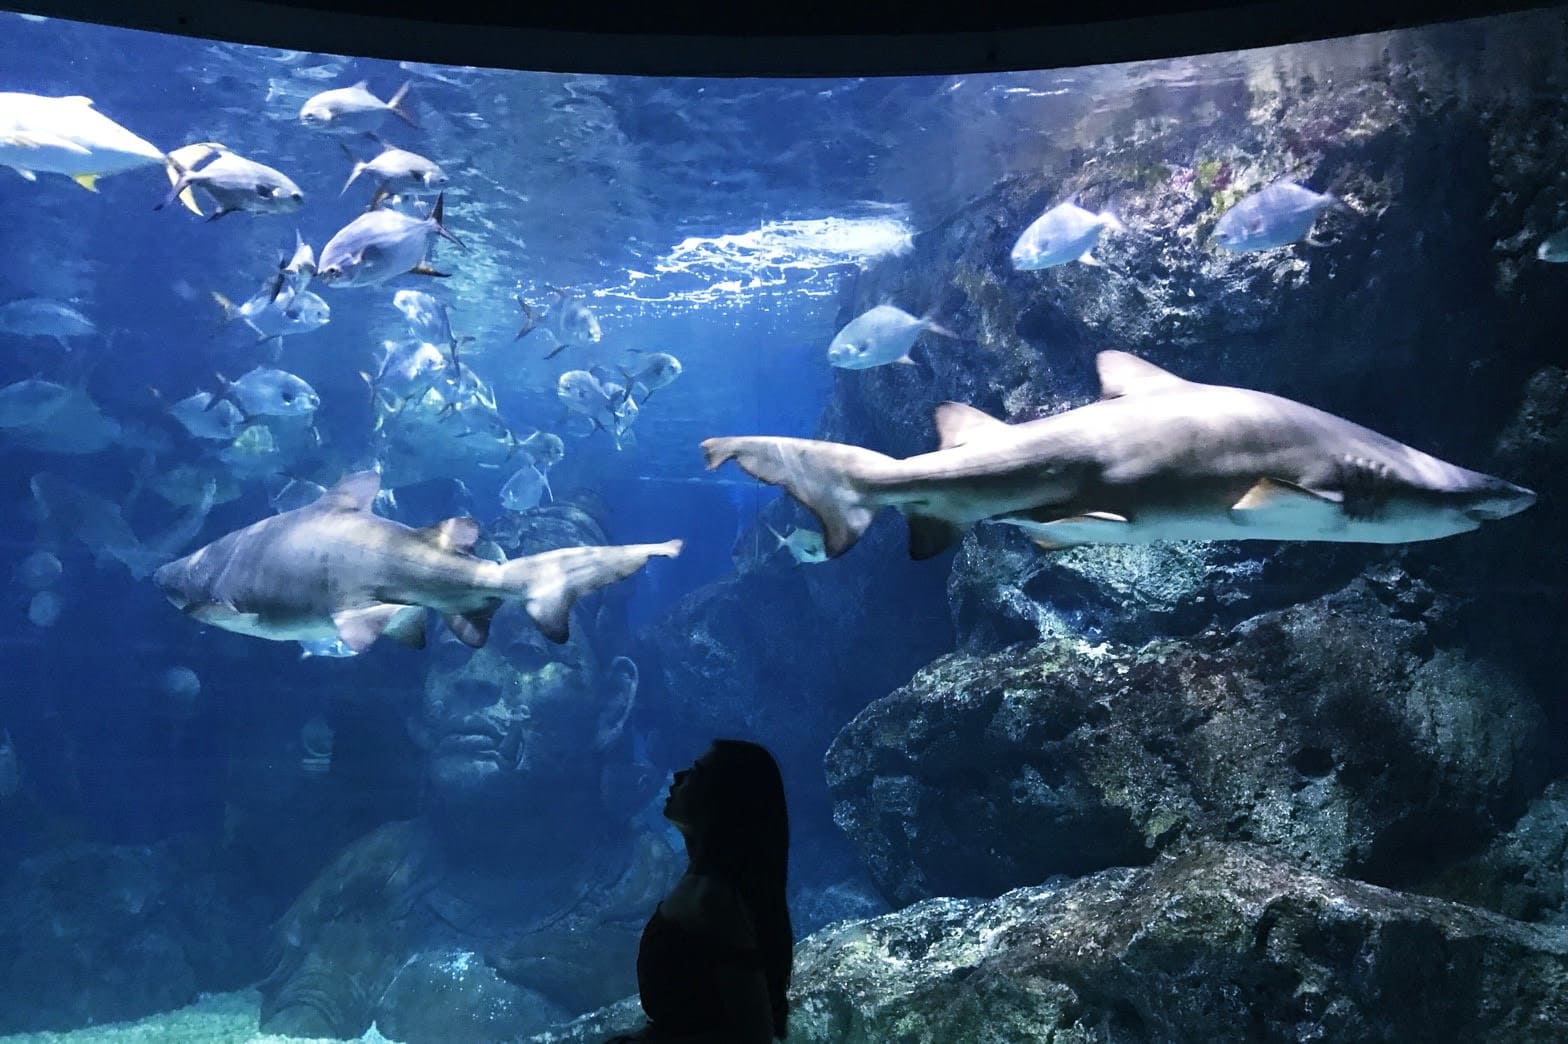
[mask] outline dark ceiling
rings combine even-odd
[[[973,2],[969,0],[786,0],[770,4],[685,0],[678,3],[538,0],[525,4],[472,0],[0,0],[13,10],[245,43],[387,58],[545,70],[680,75],[863,75],[937,73],[1073,66],[1234,49],[1365,32],[1546,5],[1526,2],[1370,0],[1337,4],[1330,0],[1163,2],[1141,0]]]

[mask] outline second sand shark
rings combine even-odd
[[[895,507],[907,516],[911,558],[932,557],[960,538],[962,526],[987,519],[1020,526],[1047,550],[1094,543],[1146,543],[1164,540],[1270,540],[1398,543],[1447,537],[1524,510],[1536,501],[1534,492],[1492,476],[1454,466],[1362,426],[1294,401],[1252,390],[1190,382],[1126,353],[1109,351],[1097,355],[1102,400],[1063,413],[1013,426],[963,404],[943,402],[935,413],[941,448],[902,461],[859,447],[821,441],[767,436],[710,438],[702,444],[710,470],[733,458],[748,474],[784,488],[818,516],[829,557],[841,555],[860,538],[880,508]]]
[[[682,546],[679,539],[657,544],[561,548],[499,564],[472,555],[479,531],[473,519],[453,518],[418,531],[372,513],[371,506],[381,486],[377,473],[368,471],[347,475],[312,504],[256,522],[156,570],[153,578],[172,603],[194,619],[235,632],[275,640],[340,640],[354,653],[362,652],[384,634],[417,648],[424,645],[424,609],[436,610],[459,639],[473,648],[485,645],[494,611],[505,601],[520,601],[544,634],[558,643],[568,638],[568,613],[576,599],[636,572],[652,557],[676,557]]]

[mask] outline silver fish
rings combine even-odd
[[[603,430],[612,435],[618,449],[623,447],[623,437],[638,415],[638,406],[624,385],[604,382],[593,372],[581,370],[573,370],[562,373],[557,382],[557,396],[566,407],[590,421],[594,430]]]
[[[547,638],[560,643],[568,637],[568,612],[577,598],[635,573],[653,556],[675,557],[682,547],[678,539],[659,544],[565,548],[497,565],[473,556],[479,526],[470,518],[453,518],[418,531],[372,513],[371,506],[380,485],[379,476],[370,471],[349,474],[313,505],[258,521],[157,570],[153,578],[170,602],[194,619],[235,632],[273,640],[314,641],[340,639],[353,651],[362,652],[384,634],[417,647],[424,645],[423,609],[439,612],[455,635],[473,648],[485,645],[493,612],[505,601],[519,601]]]
[[[383,146],[383,151],[369,161],[360,161],[344,146],[353,165],[352,170],[339,195],[345,194],[349,187],[363,175],[368,175],[375,185],[371,208],[384,197],[390,195],[417,195],[437,192],[449,182],[448,177],[438,164],[418,154],[390,146]]]
[[[405,273],[440,276],[446,274],[437,272],[424,262],[430,237],[440,235],[466,250],[462,242],[443,226],[444,196],[438,196],[430,217],[421,219],[390,209],[377,209],[361,215],[334,235],[321,252],[317,277],[329,286],[342,287],[376,285]]]
[[[56,591],[46,590],[35,593],[29,602],[28,613],[29,620],[37,627],[46,628],[53,626],[58,620],[64,607],[63,599]]]
[[[546,475],[535,464],[527,464],[514,473],[503,486],[499,495],[500,502],[506,510],[517,512],[527,511],[539,506],[543,498],[547,495],[553,498]]]
[[[565,458],[565,446],[563,440],[558,436],[548,432],[536,431],[520,441],[518,448],[532,463],[542,471],[546,471]]]
[[[35,180],[38,172],[61,173],[94,192],[97,178],[142,166],[163,163],[165,156],[160,149],[96,111],[92,100],[83,96],[49,97],[23,93],[0,92],[0,165],[8,166],[28,180]]]
[[[33,427],[43,423],[65,406],[71,395],[70,388],[39,378],[31,378],[0,388],[0,429]]]
[[[555,295],[556,300],[541,316],[519,296],[516,300],[524,312],[525,320],[514,340],[520,339],[537,329],[547,330],[557,347],[545,356],[549,359],[568,347],[597,343],[602,339],[602,329],[598,319],[587,305],[585,296],[579,292],[564,290],[552,286],[547,288]]]
[[[10,436],[21,445],[44,452],[66,454],[93,454],[115,445],[123,447],[145,443],[143,436],[105,414],[83,385],[67,387],[63,402],[31,426],[8,429]]]
[[[36,591],[51,588],[63,574],[63,566],[58,557],[49,551],[36,551],[26,557],[17,567],[15,573],[16,580],[25,587]]]
[[[683,368],[679,359],[671,354],[663,352],[655,352],[644,356],[637,367],[626,374],[629,381],[633,397],[645,402],[652,393],[670,384],[681,375]]]
[[[1563,229],[1543,239],[1538,246],[1536,253],[1537,259],[1550,263],[1559,263],[1568,262],[1568,229]]]
[[[224,397],[233,399],[247,418],[262,415],[297,416],[312,413],[320,407],[320,397],[306,381],[294,374],[274,368],[256,367],[231,383],[220,376],[225,388]]]
[[[192,435],[199,438],[226,441],[232,440],[244,425],[246,417],[233,402],[226,399],[213,403],[214,396],[211,392],[199,391],[170,406],[169,413]]]
[[[948,337],[957,336],[929,318],[918,318],[892,305],[883,304],[876,306],[852,320],[834,336],[828,350],[828,361],[832,366],[848,369],[866,369],[891,363],[914,364],[908,353],[919,336],[927,331]]]
[[[287,317],[291,311],[299,311],[291,306],[303,294],[316,273],[316,260],[313,248],[307,245],[296,228],[296,248],[288,259],[280,261],[279,274],[273,281],[273,298],[275,306]],[[322,324],[326,322],[330,314],[328,309],[322,317]],[[325,309],[325,303],[317,295],[316,299]]]
[[[1168,540],[1284,540],[1398,543],[1447,537],[1524,510],[1536,501],[1534,492],[1494,477],[1452,465],[1349,421],[1287,399],[1246,389],[1189,382],[1124,352],[1098,354],[1102,400],[1049,417],[1010,426],[962,403],[943,403],[934,414],[942,448],[903,461],[853,446],[811,440],[760,436],[707,439],[702,445],[710,469],[732,459],[757,479],[783,487],[815,514],[823,526],[827,554],[836,558],[856,542],[882,507],[896,507],[908,517],[911,558],[930,558],[959,539],[962,527],[987,518],[1021,527],[1046,550],[1092,543],[1144,543]]]
[[[264,341],[311,332],[328,324],[331,318],[330,305],[319,295],[306,289],[287,296],[281,292],[288,278],[286,272],[280,272],[242,305],[236,305],[220,293],[212,292],[211,297],[224,312],[225,321],[241,320],[257,334],[259,340]]]
[[[417,129],[418,124],[407,104],[410,81],[403,84],[389,101],[382,101],[368,90],[368,81],[361,81],[350,87],[333,89],[313,95],[302,105],[299,115],[301,122],[310,127],[348,133],[373,132],[382,125],[389,114],[396,116]]]
[[[1332,194],[1314,192],[1286,179],[1281,179],[1235,204],[1221,216],[1213,231],[1213,241],[1225,249],[1236,252],[1258,251],[1287,245],[1304,239],[1321,211],[1330,207],[1350,209]]]
[[[394,294],[393,305],[404,317],[414,335],[427,343],[443,347],[448,353],[454,368],[459,366],[458,346],[474,338],[454,336],[447,305],[432,295],[420,290],[401,289]]]
[[[313,657],[334,658],[346,658],[359,655],[342,640],[334,639],[303,640],[298,643],[301,647],[300,659],[305,659]]]
[[[1102,264],[1093,256],[1092,251],[1105,228],[1124,233],[1125,227],[1109,210],[1095,214],[1068,201],[1049,209],[1026,228],[1016,241],[1010,253],[1010,259],[1015,270],[1022,271],[1040,270],[1076,261],[1093,266]]]
[[[98,331],[90,319],[75,309],[58,301],[35,297],[12,301],[0,306],[0,331],[22,337],[47,337],[55,339],[66,350],[70,349],[68,338],[94,336]]]
[[[816,531],[793,526],[788,534],[781,533],[768,524],[767,529],[777,540],[777,549],[786,550],[798,564],[817,564],[827,561],[828,557],[821,534]]]
[[[212,506],[217,488],[210,480],[203,500],[163,533],[144,542],[136,536],[124,518],[119,506],[50,473],[38,473],[30,481],[30,487],[50,526],[68,531],[92,551],[100,564],[114,559],[127,567],[134,578],[141,579],[166,562],[198,532]]]
[[[215,220],[235,211],[262,213],[288,213],[302,206],[304,195],[296,183],[275,169],[237,155],[218,142],[205,142],[182,147],[168,154],[167,172],[172,187],[168,196],[153,209],[159,209],[178,199],[196,215]],[[210,214],[204,212],[192,190],[202,190],[215,205]]]

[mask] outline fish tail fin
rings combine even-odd
[[[352,170],[343,187],[340,191],[340,196],[344,194],[366,168],[368,165],[361,161],[354,160]],[[351,157],[353,153],[348,153]]]
[[[788,545],[788,540],[776,529],[771,524],[764,522],[765,528],[776,538],[777,544],[776,550],[784,548]]]
[[[439,194],[435,205],[431,213],[430,218],[437,233],[455,244],[465,251],[467,246],[444,226],[444,192]]]
[[[177,198],[189,210],[198,217],[206,217],[197,202],[189,185],[191,170],[185,167],[171,155],[165,154],[165,170],[173,188],[168,197],[154,207],[155,210],[161,209]]]
[[[635,573],[652,557],[676,557],[684,544],[679,539],[653,544],[571,547],[521,558],[499,565],[501,587],[505,596],[523,602],[525,610],[546,637],[557,643],[564,642],[569,636],[569,612],[575,602],[583,596]]]
[[[539,320],[537,315],[530,305],[520,295],[515,298],[524,313],[524,321],[513,341],[521,339],[537,327]]]
[[[781,486],[815,515],[823,529],[826,551],[830,557],[838,557],[857,542],[869,526],[880,506],[865,495],[862,486],[867,474],[894,462],[890,457],[862,448],[824,441],[764,436],[708,438],[701,443],[709,471],[732,459],[744,470],[761,481]]]
[[[1324,192],[1323,197],[1327,205],[1349,215],[1361,217],[1362,212],[1343,200],[1332,192]]]
[[[928,332],[952,339],[958,339],[959,335],[944,325],[936,321],[932,318],[930,312],[921,320],[924,325],[924,329]]]
[[[418,129],[419,125],[409,104],[408,93],[412,84],[411,79],[403,84],[388,102],[388,108],[396,115],[411,126]]]

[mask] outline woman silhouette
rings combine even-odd
[[[684,1044],[765,1044],[786,1035],[788,1007],[787,992],[793,961],[793,933],[785,897],[788,847],[787,808],[777,762],[765,748],[746,741],[719,739],[687,769],[676,772],[663,813],[684,835],[689,867],[646,923],[637,958],[639,993],[649,1024],[638,1033],[614,1037],[607,1044],[635,1041],[660,1041]]]

